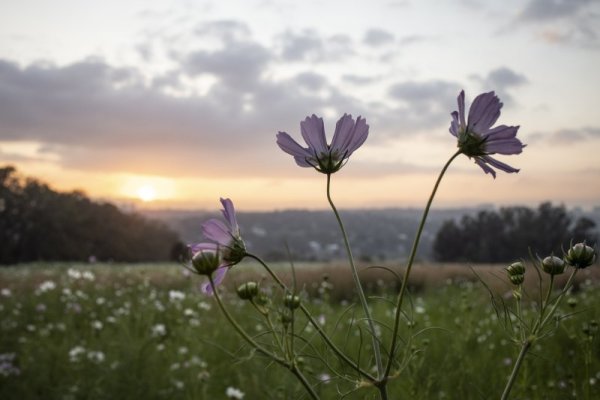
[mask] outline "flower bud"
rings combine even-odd
[[[239,297],[243,300],[250,300],[255,297],[258,293],[258,285],[256,282],[250,281],[245,283],[244,283],[238,287],[236,291]]]
[[[247,254],[245,245],[244,241],[240,238],[234,238],[231,242],[227,248],[223,249],[223,258],[229,265],[233,265],[237,264],[242,261]]]
[[[569,265],[579,269],[585,268],[593,264],[595,260],[596,256],[596,252],[592,247],[588,246],[584,243],[577,243],[569,248],[565,256],[565,262]]]
[[[283,325],[287,325],[291,323],[293,320],[291,313],[287,312],[289,313],[282,313],[280,317],[280,319]]]
[[[283,302],[285,307],[289,308],[290,309],[295,309],[299,307],[300,305],[300,300],[299,296],[290,294],[287,294],[284,298]]]
[[[548,256],[542,260],[542,270],[547,273],[551,275],[555,275],[562,274],[565,268],[565,262],[561,258],[554,256]]]
[[[192,256],[191,264],[196,272],[201,275],[211,275],[215,270],[219,268],[220,264],[219,256],[217,252],[207,250],[203,250],[198,252]]]
[[[573,297],[569,297],[567,301],[568,306],[572,308],[574,308],[576,307],[578,303],[577,299]]]
[[[520,262],[515,262],[509,265],[506,269],[510,282],[515,285],[519,285],[524,282],[524,278],[525,268],[522,262],[518,261]]]

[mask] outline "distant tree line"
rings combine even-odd
[[[567,248],[571,240],[577,242],[585,240],[592,245],[596,243],[598,239],[595,222],[584,217],[574,220],[563,206],[554,206],[548,202],[544,202],[536,209],[524,207],[508,207],[495,211],[482,211],[474,215],[465,215],[459,221],[451,220],[444,222],[438,232],[433,245],[433,252],[436,260],[446,262],[460,261],[483,262],[509,262],[519,258],[529,258],[529,248],[533,254],[539,254],[542,258],[552,253],[562,256],[562,250]]]
[[[90,259],[130,262],[167,260],[177,257],[182,248],[178,235],[160,222],[147,219],[137,214],[126,214],[110,203],[98,203],[90,200],[84,193],[77,191],[65,193],[57,192],[44,183],[32,178],[24,178],[18,175],[14,167],[9,166],[0,168],[0,264],[9,264],[36,261],[86,261]]]

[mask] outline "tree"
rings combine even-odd
[[[53,190],[46,184],[31,178],[23,178],[17,175],[15,168],[9,167],[0,168],[0,235],[0,264],[8,264],[32,261],[86,261],[92,256],[99,260],[109,260],[130,262],[167,260],[174,254],[173,249],[180,245],[179,237],[162,223],[146,219],[137,214],[125,214],[111,203],[97,203],[89,199],[83,192],[77,191],[62,193]]]
[[[476,216],[466,215],[458,222],[454,220],[445,221],[438,232],[433,245],[434,257],[439,261],[506,262],[528,257],[530,250],[539,255],[562,254],[562,249],[568,247],[570,241],[578,242],[584,240],[594,245],[598,239],[595,223],[587,218],[580,218],[575,221],[567,212],[564,206],[554,206],[549,202],[544,202],[535,210],[524,207],[512,207],[502,208],[498,211],[481,211]]]

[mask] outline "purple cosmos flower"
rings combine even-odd
[[[331,144],[327,144],[324,128],[323,119],[313,114],[300,123],[302,136],[309,147],[304,148],[285,132],[277,132],[277,144],[283,151],[293,156],[297,164],[302,167],[314,167],[317,171],[327,174],[335,173],[343,166],[353,152],[363,144],[368,135],[369,127],[364,119],[359,116],[355,122],[351,115],[345,113],[337,123],[334,135]]]
[[[215,286],[219,285],[223,280],[229,268],[238,263],[245,257],[246,253],[245,245],[241,237],[232,200],[220,198],[223,208],[222,213],[226,222],[216,219],[210,219],[202,225],[203,235],[212,242],[197,243],[189,246],[192,256],[192,260],[197,259],[200,266],[213,261],[212,255],[216,253],[220,260],[219,265],[211,270],[208,267],[210,273],[214,272],[213,279]],[[205,282],[201,288],[204,293],[209,294],[213,292],[209,282]]]
[[[464,155],[475,158],[475,163],[481,167],[485,173],[490,173],[495,179],[496,173],[493,167],[509,173],[520,171],[489,156],[492,154],[502,154],[506,155],[519,154],[525,146],[516,136],[519,126],[512,126],[500,125],[492,128],[500,115],[500,111],[503,105],[493,91],[478,95],[474,100],[469,110],[468,119],[465,123],[465,100],[464,91],[461,91],[457,99],[458,103],[458,111],[451,112],[452,118],[449,130],[458,140],[458,146]]]

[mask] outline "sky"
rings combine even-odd
[[[323,118],[329,141],[339,118],[345,113],[365,118],[370,127],[368,141],[352,155],[346,166],[332,177],[332,194],[339,208],[423,207],[443,163],[456,151],[456,140],[447,132],[458,93],[464,88],[468,105],[480,93],[494,90],[504,104],[498,124],[520,125],[518,137],[527,145],[522,154],[497,158],[521,170],[517,175],[500,172],[495,180],[463,155],[452,163],[435,198],[437,206],[458,207],[482,204],[534,205],[547,200],[571,206],[600,206],[600,117],[599,106],[600,75],[600,0],[410,1],[375,0],[365,1],[212,0],[206,1],[24,0],[0,4],[0,165],[14,165],[23,176],[35,176],[59,190],[83,190],[93,198],[156,208],[219,208],[219,197],[230,197],[239,210],[264,210],[293,208],[326,209],[325,175],[299,166],[274,143],[277,131],[285,131],[301,142],[300,121],[313,113]]]

